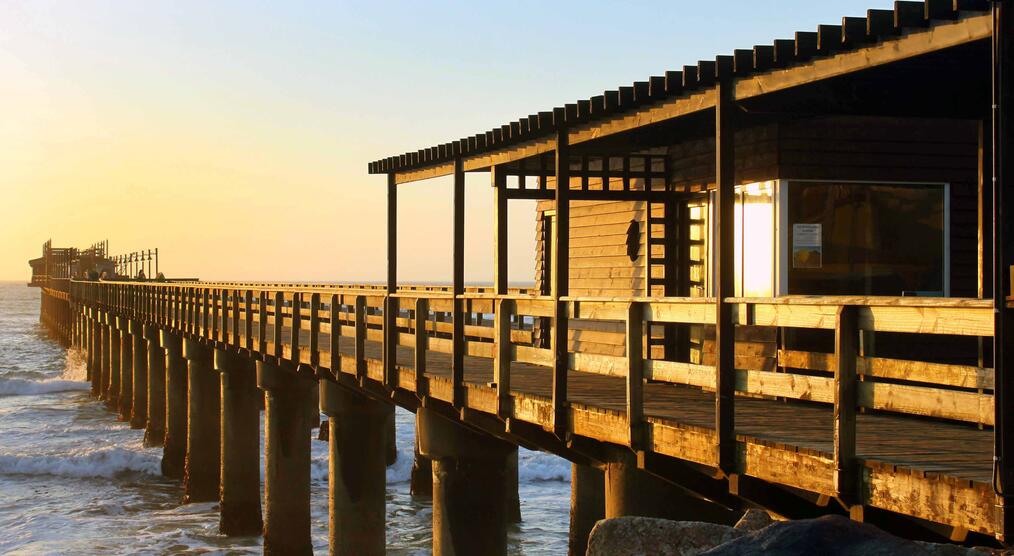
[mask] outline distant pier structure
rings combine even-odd
[[[571,553],[582,554],[590,527],[602,517],[637,515],[729,522],[753,506],[791,519],[837,512],[909,537],[1010,544],[1014,531],[1014,325],[1011,321],[1012,218],[1011,88],[1014,5],[1008,0],[932,0],[905,3],[709,60],[508,123],[483,134],[372,162],[368,172],[387,176],[388,224],[387,279],[383,285],[224,283],[140,278],[110,260],[104,244],[80,251],[47,248],[33,266],[32,284],[43,288],[42,318],[56,334],[85,353],[93,392],[164,451],[163,471],[184,481],[185,501],[220,500],[223,534],[263,533],[265,553],[310,553],[309,434],[321,411],[330,418],[330,552],[345,555],[385,552],[385,473],[394,405],[417,413],[417,494],[433,496],[433,548],[435,554],[503,554],[508,522],[525,517],[517,513],[517,446],[543,450],[572,461]],[[453,282],[449,287],[410,286],[397,281],[398,189],[438,176],[454,176]],[[464,284],[465,174],[486,171],[493,186],[494,286],[475,289]],[[536,200],[535,288],[507,287],[507,212],[511,200]],[[264,499],[260,497],[259,451],[265,450]],[[266,416],[263,448],[258,427],[262,406]]]

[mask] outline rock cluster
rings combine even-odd
[[[773,521],[766,512],[751,509],[734,527],[702,522],[681,522],[642,517],[624,517],[599,521],[590,533],[587,556],[747,556],[776,554],[791,555],[831,554],[849,556],[983,556],[981,551],[952,545],[917,542],[893,536],[872,525],[852,521],[845,517],[833,515],[813,519],[792,521]]]

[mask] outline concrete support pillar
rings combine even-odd
[[[147,381],[147,421],[145,425],[144,445],[150,447],[163,445],[166,432],[165,426],[166,418],[166,353],[160,344],[160,330],[155,325],[147,325],[144,329],[144,338],[147,344],[147,368],[148,372]]]
[[[162,474],[168,477],[182,479],[184,475],[187,438],[188,389],[189,391],[187,364],[182,354],[182,339],[177,335],[163,329],[159,334],[160,347],[165,351],[165,432],[162,465]]]
[[[603,471],[591,466],[572,463],[571,486],[570,528],[568,550],[569,556],[582,556],[586,553],[588,537],[596,522],[605,517],[605,498],[604,487],[605,477]]]
[[[519,470],[518,447],[514,445],[507,459],[506,470],[507,476],[505,486],[506,490],[505,495],[505,517],[508,523],[519,523],[522,521],[518,488],[519,488]]]
[[[418,418],[416,421],[416,438],[414,462],[410,477],[410,493],[415,496],[423,496],[427,497],[432,496],[432,489],[433,485],[432,474],[432,464],[431,460],[420,453],[418,444],[419,432]]]
[[[129,328],[132,341],[132,399],[130,421],[131,428],[139,429],[144,428],[147,422],[148,404],[148,354],[147,343],[144,337],[144,328],[142,323],[132,319],[129,323]]]
[[[316,387],[313,381],[284,370],[272,362],[256,361],[257,386],[266,392],[265,427],[265,485],[264,554],[312,554],[310,531],[310,457],[311,425],[305,401]]]
[[[506,502],[507,464],[513,445],[475,431],[425,408],[420,408],[417,413],[420,452],[432,460],[433,472],[433,552],[436,556],[477,554],[492,555],[505,554],[507,522],[505,514]]]
[[[130,421],[133,398],[133,339],[129,329],[129,320],[124,317],[116,317],[116,325],[120,335],[120,387],[118,397],[119,418],[123,421]]]
[[[184,477],[184,503],[214,501],[219,499],[220,459],[220,381],[212,366],[212,351],[198,340],[183,339],[183,356],[188,362],[188,399],[186,455]]]
[[[89,351],[88,362],[92,369],[90,374],[91,382],[91,394],[96,397],[101,397],[101,380],[102,376],[101,365],[101,338],[100,334],[101,326],[97,320],[97,315],[95,309],[89,309],[89,317],[88,321],[89,333],[88,343]]]
[[[110,379],[110,360],[109,355],[110,339],[107,325],[105,324],[106,314],[103,310],[98,316],[96,323],[97,332],[96,337],[97,348],[96,349],[96,361],[99,370],[98,383],[99,400],[106,400],[108,396],[107,392]]]
[[[107,314],[108,350],[108,371],[107,376],[108,378],[106,396],[106,404],[108,408],[115,411],[119,408],[120,382],[121,343],[120,332],[116,326],[116,317],[112,315]]]
[[[328,380],[320,380],[320,410],[329,417],[329,493],[330,553],[339,556],[367,555],[381,555],[385,553],[385,528],[386,452],[389,441],[385,434],[393,415],[393,405],[368,398]]]
[[[264,397],[257,388],[254,362],[230,351],[216,349],[214,355],[214,367],[220,374],[221,404],[221,446],[220,533],[231,536],[260,535],[263,526],[260,493],[260,398]]]
[[[734,524],[739,515],[718,505],[700,498],[683,489],[656,477],[638,468],[634,454],[627,450],[618,450],[613,461],[606,464],[605,481],[605,517],[637,516],[654,517],[682,521],[700,521],[729,524]]]

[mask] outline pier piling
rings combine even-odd
[[[320,409],[329,417],[329,491],[330,553],[339,556],[385,554],[385,502],[387,450],[390,442],[385,433],[393,419],[394,407],[390,404],[368,398],[328,380],[321,380],[320,385]]]
[[[120,384],[121,343],[120,332],[117,328],[116,323],[116,317],[107,312],[106,319],[108,338],[108,377],[106,399],[106,404],[109,409],[115,411],[119,408]]]
[[[147,418],[144,441],[145,446],[160,446],[164,445],[166,409],[166,358],[165,353],[160,344],[160,330],[155,326],[149,324],[144,327],[144,338],[147,343]]]
[[[213,370],[211,350],[199,341],[188,338],[183,340],[183,356],[188,362],[188,399],[186,455],[184,473],[184,503],[214,501],[219,499],[220,455],[220,379]]]
[[[132,399],[130,417],[130,428],[140,429],[144,428],[147,422],[148,416],[148,354],[147,344],[144,338],[144,331],[143,324],[139,321],[131,319],[128,324],[132,343]]]
[[[605,500],[604,485],[605,477],[603,471],[592,466],[572,463],[571,480],[571,501],[568,552],[569,556],[583,556],[586,552],[588,537],[596,522],[605,517]]]
[[[311,389],[317,387],[313,381],[282,369],[272,361],[256,361],[257,386],[265,392],[265,473],[264,554],[312,554],[310,531],[310,443],[311,425],[305,405]]]
[[[121,316],[116,316],[116,326],[120,336],[120,350],[119,354],[120,360],[120,374],[118,399],[119,419],[128,423],[131,419],[131,413],[133,401],[133,339],[129,327],[129,320]]]
[[[417,413],[418,430],[420,435],[419,447],[422,454],[433,461],[433,554],[438,555],[473,554],[496,555],[506,553],[506,504],[507,464],[513,445],[493,437],[476,432],[427,408],[420,408]]]
[[[165,352],[166,382],[166,399],[165,434],[163,446],[162,474],[172,478],[182,478],[184,474],[187,439],[188,401],[188,377],[187,364],[182,354],[182,341],[179,336],[163,329],[159,334],[160,345]]]
[[[220,374],[221,402],[221,478],[220,504],[221,508],[219,529],[222,534],[236,536],[260,534],[263,526],[260,493],[260,406],[258,398],[263,396],[257,387],[254,362],[231,351],[216,349],[214,353],[214,367]]]

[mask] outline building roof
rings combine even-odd
[[[818,25],[817,30],[796,32],[794,39],[778,39],[769,45],[757,45],[750,49],[737,49],[730,55],[720,55],[714,60],[702,61],[677,71],[671,71],[582,100],[527,116],[488,131],[454,141],[368,163],[369,174],[380,174],[413,170],[451,162],[458,157],[484,154],[519,143],[553,135],[563,126],[571,127],[676,98],[687,97],[714,86],[717,80],[727,77],[738,78],[801,66],[814,60],[864,48],[905,35],[989,10],[990,0],[929,0],[925,2],[896,1],[893,10],[868,10],[865,17],[843,17],[839,25]]]

